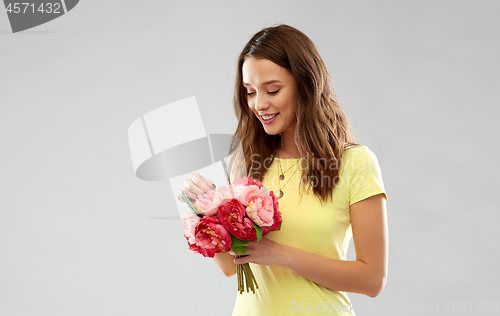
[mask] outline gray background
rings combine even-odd
[[[63,17],[27,31],[12,35],[6,12],[0,13],[0,315],[229,315],[236,296],[236,278],[225,278],[210,260],[190,252],[182,235],[181,220],[167,220],[178,215],[168,183],[142,181],[134,177],[127,140],[127,127],[142,115],[160,106],[195,95],[208,133],[233,133],[236,123],[231,104],[236,58],[248,38],[263,27],[284,22],[304,31],[316,43],[331,72],[340,102],[345,108],[358,139],[378,155],[389,197],[390,258],[388,284],[376,299],[350,294],[358,315],[487,314],[487,302],[500,314],[498,230],[494,230],[500,218],[496,204],[498,172],[499,59],[500,1],[156,1],[109,1],[85,0]],[[451,313],[452,303],[466,303],[464,312]]]

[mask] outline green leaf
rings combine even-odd
[[[259,241],[263,238],[262,237],[263,232],[261,227],[256,224],[252,221],[252,223],[254,227],[256,230],[257,241]]]
[[[182,198],[190,208],[193,212],[199,215],[203,215],[202,214],[191,202],[185,193],[183,189],[182,191]]]
[[[238,254],[246,255],[247,253],[247,252],[245,247],[238,247],[232,246],[232,251],[233,251]]]
[[[232,240],[231,247],[232,251],[233,251],[239,254],[247,254],[247,252],[245,246],[246,245],[250,242],[248,241],[241,240],[231,235],[231,242]]]
[[[231,236],[232,245],[234,245],[238,247],[242,247],[248,244],[249,242],[250,241],[242,240],[241,240],[232,235]]]

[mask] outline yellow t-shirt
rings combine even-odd
[[[364,145],[345,150],[339,174],[339,181],[332,194],[332,199],[322,206],[312,190],[308,192],[302,188],[302,199],[299,194],[299,184],[302,176],[299,165],[299,159],[285,159],[275,158],[264,176],[262,184],[277,195],[279,191],[278,167],[277,160],[281,162],[282,171],[286,171],[281,185],[284,196],[278,201],[283,220],[281,230],[269,233],[266,237],[277,242],[330,258],[345,260],[348,246],[352,235],[350,220],[350,205],[374,195],[385,193],[380,170],[376,156]],[[271,316],[304,314],[337,315],[355,315],[349,298],[344,291],[333,291],[316,284],[281,266],[265,266],[250,264],[259,287],[255,293],[238,293],[232,316]]]

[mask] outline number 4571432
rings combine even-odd
[[[38,12],[43,13],[49,13],[47,14],[53,13],[60,14],[61,5],[58,3],[42,3],[36,8],[34,3],[9,3],[6,9],[7,12],[16,14],[21,13],[34,13]]]

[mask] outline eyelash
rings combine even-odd
[[[278,93],[280,90],[279,88],[278,90],[272,91],[267,93],[273,95]],[[247,91],[247,95],[250,96],[256,95],[255,94],[255,92],[249,93]]]

